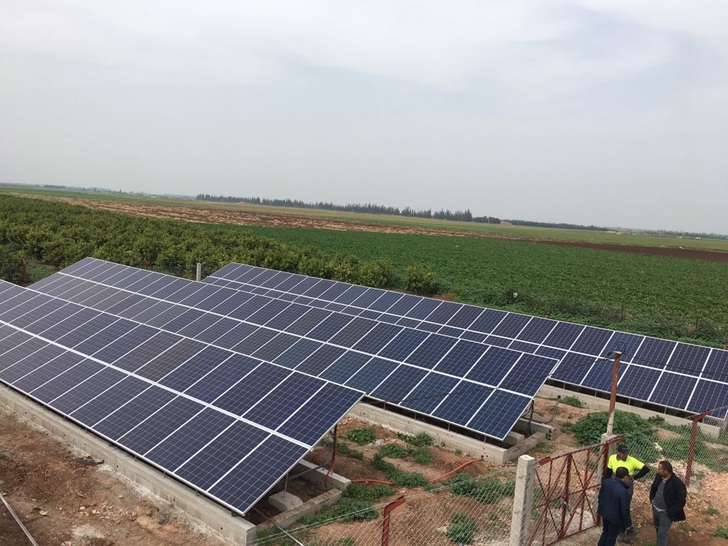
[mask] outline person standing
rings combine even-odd
[[[618,445],[616,453],[610,456],[608,460],[607,468],[604,474],[606,478],[610,478],[619,466],[627,469],[629,473],[628,489],[630,508],[634,490],[634,480],[639,479],[646,475],[650,469],[649,467],[636,458],[629,455],[629,447],[625,444]],[[621,535],[620,540],[628,542],[634,537],[634,528],[628,528]]]
[[[673,468],[670,462],[664,459],[658,463],[656,476],[650,490],[650,499],[653,511],[653,519],[657,535],[657,546],[667,546],[667,535],[672,522],[686,520],[684,509],[687,496],[687,489],[685,485],[673,472]]]
[[[603,519],[603,530],[597,546],[615,546],[617,538],[621,532],[632,527],[629,504],[629,495],[628,491],[630,480],[629,470],[624,467],[618,467],[611,478],[604,478],[599,492],[598,503],[598,513]]]

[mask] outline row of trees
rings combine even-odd
[[[195,199],[199,200],[232,203],[242,203],[282,207],[328,210],[362,213],[400,216],[470,222],[490,223],[497,224],[502,223],[499,218],[487,216],[475,217],[469,210],[461,211],[457,210],[453,212],[449,210],[432,211],[432,209],[417,210],[410,207],[401,208],[378,205],[372,203],[339,205],[329,202],[306,203],[300,200],[284,199],[269,199],[257,197],[245,197],[223,196],[207,194],[198,194]]]
[[[18,269],[26,257],[60,269],[89,256],[193,279],[198,261],[203,264],[203,274],[208,275],[230,262],[237,262],[369,286],[400,289],[421,294],[435,294],[439,288],[433,272],[423,265],[411,264],[403,271],[396,271],[390,262],[382,260],[364,261],[352,255],[338,254],[333,256],[313,247],[302,247],[280,243],[272,239],[246,233],[242,229],[135,217],[58,203],[0,195],[0,277],[19,283]]]

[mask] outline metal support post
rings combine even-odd
[[[612,436],[613,432],[614,414],[616,403],[617,386],[620,364],[620,360],[622,355],[622,351],[615,351],[614,354],[615,355],[613,368],[611,388],[608,420],[606,434]]]

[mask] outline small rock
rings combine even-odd
[[[47,516],[50,514],[47,511],[43,510],[39,510],[39,514],[42,516]]]
[[[79,509],[79,511],[83,511],[87,508],[84,506],[80,506]]]

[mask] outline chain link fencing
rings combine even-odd
[[[319,515],[317,522],[284,531],[279,529],[260,537],[253,543],[257,546],[285,546],[294,545],[317,546],[378,546],[384,544],[400,546],[450,546],[462,544],[505,546],[509,543],[515,480],[515,467],[510,467],[474,479],[466,474],[455,474],[446,484],[430,485],[425,490],[404,495],[402,503],[386,511],[392,500],[375,505],[363,506],[354,511],[339,514],[334,507],[329,518],[325,512]],[[385,515],[389,511],[388,523]]]

